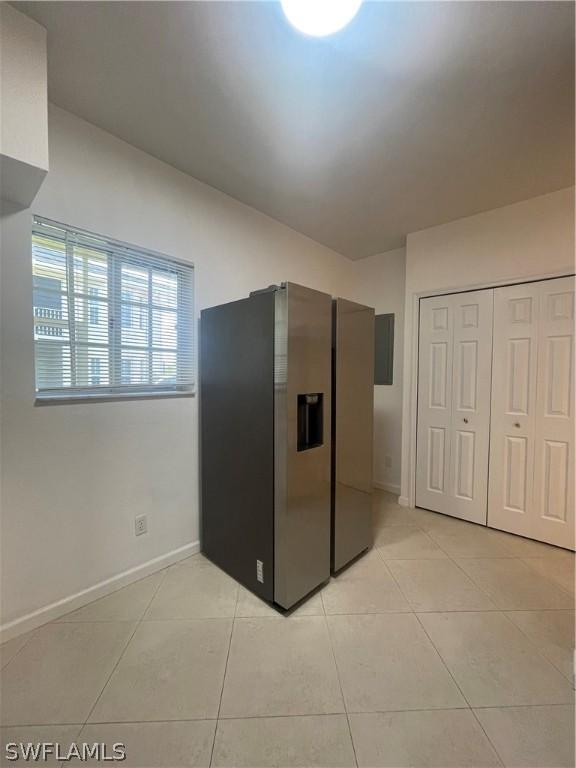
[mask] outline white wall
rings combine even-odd
[[[356,300],[363,299],[355,283],[355,265],[343,257],[57,108],[49,109],[51,170],[31,210],[7,210],[2,217],[1,373],[2,451],[2,623],[9,623],[198,540],[197,399],[191,398],[34,407],[34,391],[30,236],[31,212],[196,263],[196,309],[246,296],[253,289],[288,280]],[[135,513],[147,513],[149,534],[136,538],[133,531]],[[47,619],[49,611],[11,628],[9,633]]]
[[[418,296],[473,287],[479,288],[506,282],[519,282],[533,278],[574,272],[574,187],[562,190],[408,235],[406,253],[406,279],[403,402],[402,503],[413,505],[413,480],[414,476],[417,324],[416,319]]]
[[[526,279],[543,273],[560,271],[572,267],[574,262],[574,187],[562,190],[408,235],[407,242],[406,286],[407,294],[412,292],[455,288],[471,284],[484,284],[519,278]]]
[[[399,494],[401,477],[402,401],[405,270],[405,249],[401,248],[361,260],[356,263],[358,290],[364,302],[375,308],[377,314],[395,313],[395,321],[393,385],[377,385],[374,390],[374,481],[377,486]]]
[[[2,196],[18,203],[29,204],[38,190],[48,168],[47,82],[46,31],[42,26],[3,1],[0,5],[0,92],[2,100],[0,114],[0,169],[2,173]]]

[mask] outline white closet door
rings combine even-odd
[[[493,527],[527,536],[531,536],[535,423],[539,296],[538,283],[528,284],[494,289],[494,328],[490,458],[490,478],[488,524]]]
[[[574,369],[573,357],[574,287],[573,277],[495,289],[493,371],[490,464],[490,486],[488,522],[490,526],[566,547],[574,548]]]
[[[443,296],[420,300],[419,364],[418,373],[418,417],[417,442],[416,505],[436,511],[447,511],[449,504],[450,437],[452,402],[452,355],[453,351],[452,296]]]
[[[478,523],[486,524],[490,402],[493,290],[485,290],[421,300],[420,310],[418,450],[416,505]]]
[[[534,484],[533,536],[537,539],[569,548],[574,548],[574,305],[574,278],[564,278],[540,283],[540,310],[538,358]]]
[[[492,349],[493,304],[493,289],[453,295],[453,327],[454,331],[452,419],[451,434],[450,493],[452,500],[452,514],[470,521],[487,524],[487,510]]]

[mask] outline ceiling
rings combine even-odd
[[[365,2],[355,20],[340,34],[319,40],[300,35],[286,23],[278,2],[14,2],[48,29],[50,101],[355,260],[402,245],[407,233],[571,185],[574,177],[574,3],[566,2]]]

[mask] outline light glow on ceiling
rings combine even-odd
[[[362,0],[281,0],[282,8],[287,19],[294,27],[305,34],[318,37],[331,35],[345,27],[354,17],[362,4]]]

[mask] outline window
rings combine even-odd
[[[98,325],[99,321],[99,305],[97,301],[89,301],[89,323],[92,325]],[[93,287],[89,287],[88,293],[92,297],[98,297],[98,288]]]
[[[90,360],[91,374],[91,385],[95,386],[100,385],[101,380],[100,377],[100,364],[101,362],[99,358],[93,358]]]
[[[38,399],[166,393],[190,393],[194,391],[194,351],[193,266],[35,216],[32,237],[33,277],[33,303],[36,381],[36,394]]]

